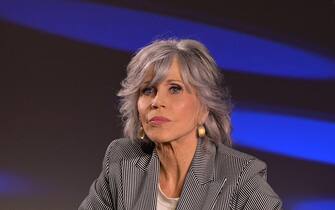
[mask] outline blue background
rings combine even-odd
[[[265,160],[269,166],[269,182],[282,198],[286,209],[298,210],[307,209],[335,209],[335,185],[333,180],[335,176],[335,57],[334,40],[328,37],[335,34],[331,20],[335,20],[335,6],[324,2],[316,5],[282,2],[282,8],[256,0],[249,11],[244,4],[210,1],[203,7],[190,3],[185,7],[172,1],[168,3],[144,1],[139,5],[137,1],[55,1],[19,0],[10,1],[2,0],[0,4],[1,56],[1,71],[4,76],[0,78],[3,93],[1,114],[3,123],[0,134],[1,141],[0,190],[0,201],[8,209],[74,209],[88,192],[89,185],[98,174],[105,148],[111,140],[121,136],[121,129],[117,111],[117,99],[115,95],[125,74],[125,67],[136,50],[156,39],[173,37],[198,39],[207,46],[225,75],[226,82],[231,91],[235,106],[232,116],[235,147]],[[298,17],[306,15],[311,10],[323,14],[305,25]],[[279,12],[285,9],[288,15]]]

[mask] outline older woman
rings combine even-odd
[[[151,209],[166,210],[175,209],[192,210],[215,209],[281,209],[281,201],[266,181],[266,167],[265,163],[249,155],[237,151],[231,148],[230,102],[228,93],[221,87],[221,75],[207,49],[199,42],[192,40],[163,40],[156,41],[140,50],[132,59],[127,68],[127,77],[122,83],[122,88],[118,94],[121,98],[121,112],[124,122],[124,132],[125,138],[112,141],[107,150],[103,163],[103,169],[100,175],[91,186],[89,194],[78,209],[112,209],[147,210]]]

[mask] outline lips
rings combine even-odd
[[[152,117],[149,121],[149,124],[154,125],[159,125],[172,121],[170,120],[169,119],[162,116],[154,116],[156,117]]]

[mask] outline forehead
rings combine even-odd
[[[181,70],[180,65],[177,59],[178,58],[173,58],[172,62],[168,71],[166,75],[166,80],[175,79],[180,80],[182,81],[183,79],[181,75]]]
[[[183,80],[181,73],[180,65],[177,58],[173,58],[171,62],[167,65],[162,65],[158,67],[156,65],[152,65],[147,71],[144,78],[144,81],[150,81],[154,80],[155,82],[153,83],[158,83],[162,81],[163,80],[169,80],[173,78],[175,79],[182,80]]]
[[[194,87],[188,82],[187,77],[186,75],[182,73],[183,69],[181,68],[183,68],[179,61],[177,57],[174,57],[168,66],[163,67],[160,69],[156,69],[153,67],[149,69],[144,78],[143,83],[146,85],[156,85],[161,83],[173,81],[177,81],[183,83],[188,93],[195,93],[196,91]]]

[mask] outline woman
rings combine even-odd
[[[175,209],[191,210],[216,209],[281,209],[281,202],[266,181],[266,167],[265,163],[249,155],[237,151],[231,148],[230,102],[228,93],[221,88],[221,77],[214,61],[205,47],[199,42],[192,40],[163,40],[156,41],[140,50],[132,59],[127,68],[127,77],[122,83],[122,88],[118,94],[121,98],[121,112],[124,122],[124,134],[126,138],[115,140],[108,146],[103,163],[103,170],[97,180],[91,186],[89,194],[78,209],[127,209],[131,210],[142,209],[156,209],[160,210]]]

